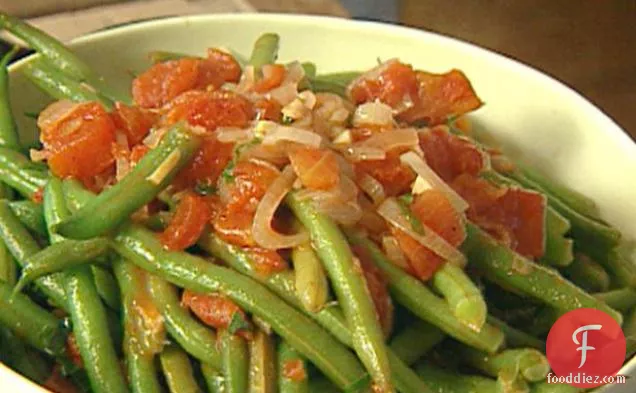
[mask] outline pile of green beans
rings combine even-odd
[[[399,392],[403,393],[578,392],[573,388],[545,383],[549,367],[544,354],[546,331],[561,314],[584,306],[602,310],[624,326],[629,356],[636,352],[636,266],[620,252],[621,233],[599,218],[595,205],[589,199],[522,166],[507,174],[488,170],[481,176],[495,185],[521,187],[541,192],[546,197],[545,256],[536,261],[522,257],[471,222],[466,223],[467,238],[459,248],[468,258],[467,268],[444,263],[426,284],[391,262],[371,238],[357,228],[341,227],[292,190],[284,199],[295,226],[310,233],[310,241],[291,250],[292,269],[263,275],[246,249],[228,243],[206,229],[190,252],[168,251],[154,231],[164,228],[168,209],[149,219],[133,219],[134,214],[158,198],[174,209],[170,186],[177,173],[189,164],[204,140],[198,131],[181,122],[168,127],[162,139],[120,181],[96,195],[76,180],[55,178],[44,164],[32,162],[24,153],[10,109],[7,66],[14,51],[0,59],[0,344],[0,360],[35,382],[44,383],[51,375],[53,362],[84,392],[191,393],[207,391],[217,393]],[[23,74],[54,99],[99,102],[109,111],[117,101],[130,101],[110,92],[105,81],[67,47],[38,29],[0,11],[0,28],[18,37],[40,54],[22,67]],[[235,334],[231,326],[215,329],[203,323],[180,302],[183,289],[201,293],[214,293],[230,299],[252,318],[248,336]],[[394,333],[384,332],[353,245],[361,248],[385,278],[400,321]],[[347,87],[361,72],[317,74],[315,64],[306,62],[300,88],[347,96]],[[481,291],[490,285],[515,294],[521,305],[532,304],[532,323],[522,325],[507,317]],[[259,79],[278,58],[279,36],[269,32],[258,39],[249,58],[238,63],[251,66]],[[420,233],[425,229],[408,207],[409,194],[398,198],[411,229]],[[196,56],[158,51],[150,55],[153,64]],[[79,354],[69,352],[68,340],[74,339]],[[79,355],[81,365],[71,365],[73,356]]]

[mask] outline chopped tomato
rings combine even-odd
[[[281,111],[283,106],[276,100],[270,99],[261,99],[255,102],[256,120],[268,120],[278,122],[280,122],[282,115]]]
[[[198,185],[212,186],[216,185],[217,180],[231,159],[233,151],[233,144],[219,142],[215,135],[204,137],[201,146],[188,165],[179,172],[173,183],[176,189],[181,189],[192,188]]]
[[[417,219],[424,225],[432,230],[453,246],[459,246],[464,240],[466,235],[463,221],[460,213],[456,210],[443,192],[436,189],[430,189],[416,195],[410,206],[412,212]]]
[[[181,302],[182,306],[188,308],[202,321],[209,326],[218,329],[227,329],[237,313],[243,320],[247,320],[244,311],[231,300],[217,293],[197,293],[187,289],[183,292]],[[240,330],[235,333],[243,335],[250,332],[244,330]]]
[[[370,160],[355,162],[354,167],[357,175],[359,176],[365,172],[381,183],[387,196],[394,196],[402,194],[408,190],[411,184],[415,180],[415,175],[411,169],[401,163],[397,153],[389,152],[383,160]]]
[[[298,382],[304,381],[307,377],[307,373],[305,369],[303,361],[300,359],[293,359],[284,362],[282,372],[284,377],[287,379]]]
[[[184,120],[194,126],[200,126],[209,131],[213,131],[218,127],[246,127],[254,115],[251,102],[244,97],[234,92],[222,90],[209,92],[207,91],[190,91],[181,95],[171,102],[169,110],[162,122],[163,125],[170,125]]]
[[[303,185],[309,189],[320,190],[326,190],[334,187],[340,182],[340,172],[338,162],[334,153],[326,149],[320,149],[308,147],[299,147],[289,152],[289,157],[293,168]]]
[[[444,261],[443,259],[414,239],[409,235],[403,231],[391,225],[390,227],[391,232],[398,242],[400,247],[407,259],[414,275],[423,281],[429,280],[439,267],[443,265]]]
[[[366,249],[359,246],[353,246],[352,250],[360,262],[360,268],[362,269],[368,289],[375,306],[376,314],[385,335],[388,337],[391,333],[393,322],[393,304],[388,289],[388,281],[381,271],[372,261]]]
[[[76,339],[75,335],[72,333],[67,336],[66,345],[66,352],[70,359],[73,364],[80,368],[84,368],[83,362],[78,345]]]
[[[262,67],[262,72],[263,76],[255,82],[253,87],[253,91],[257,93],[264,93],[281,85],[285,77],[286,71],[285,66],[278,64],[267,64]]]
[[[417,101],[418,97],[418,81],[416,73],[410,65],[404,64],[396,60],[390,60],[367,72],[352,82],[348,88],[348,93],[352,101],[357,104],[376,100],[377,99],[395,109],[399,109],[405,107],[405,103]]]
[[[241,210],[245,211],[254,212],[258,204],[270,186],[279,175],[278,171],[267,165],[259,163],[255,161],[241,161],[233,168],[233,182],[228,185],[229,200],[227,205],[228,211],[232,212]]]
[[[477,96],[466,76],[460,70],[452,70],[444,74],[434,74],[421,71],[417,71],[418,91],[418,99],[413,107],[398,115],[399,119],[410,123],[416,121],[421,120],[425,121],[430,125],[434,125],[442,123],[452,116],[461,115],[478,108],[483,104]]]
[[[424,152],[424,156],[428,165],[445,181],[450,182],[458,176],[464,173],[472,175],[477,175],[484,167],[484,153],[479,150],[472,142],[462,137],[452,135],[445,126],[439,126],[431,129],[427,132],[420,133],[420,146]]]
[[[204,197],[199,196],[193,193],[188,193],[179,201],[174,215],[169,224],[161,234],[160,237],[162,243],[168,250],[183,250],[195,243],[201,235],[210,217],[210,210],[207,202]]]
[[[111,113],[115,126],[125,134],[127,138],[128,146],[133,147],[142,141],[146,136],[158,118],[158,114],[149,110],[135,106],[128,106],[120,102],[116,102],[114,111]]]
[[[215,232],[221,239],[234,245],[250,247],[256,245],[256,244],[252,236],[252,227],[254,212],[250,211],[243,211],[239,210],[229,211],[227,209],[223,209],[213,222]]]
[[[72,382],[71,380],[63,376],[60,370],[60,366],[55,365],[50,375],[42,384],[45,388],[53,392],[58,393],[76,393],[80,391],[77,388]]]
[[[495,237],[523,255],[529,257],[541,257],[545,251],[544,236],[544,226],[546,201],[544,196],[536,192],[514,188],[503,188],[497,187],[485,180],[467,175],[461,175],[452,184],[453,188],[468,202],[470,206],[467,212],[468,218]]]
[[[243,249],[249,254],[250,258],[253,263],[256,270],[262,275],[267,276],[274,273],[286,270],[288,267],[287,263],[276,250],[273,250],[256,247]]]
[[[231,55],[215,49],[210,49],[207,59],[187,58],[159,63],[154,65],[148,70],[139,76],[133,81],[132,92],[134,100],[139,106],[146,108],[158,108],[164,105],[182,93],[194,89],[204,89],[209,86],[216,90],[226,82],[237,82],[240,76],[240,67],[236,61]]]
[[[114,159],[111,148],[115,140],[115,126],[109,115],[99,103],[93,102],[86,102],[74,106],[62,115],[45,123],[41,130],[40,139],[44,146],[44,150],[49,154],[48,163],[51,170],[56,176],[63,178],[72,177],[81,181],[89,187],[94,185],[94,177],[114,168]]]

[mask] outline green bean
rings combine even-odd
[[[330,218],[315,211],[310,201],[300,201],[290,194],[287,198],[287,203],[301,223],[308,229],[313,246],[325,267],[348,322],[353,340],[353,348],[369,372],[375,384],[380,391],[389,392],[393,391],[390,368],[384,344],[384,337],[364,276],[356,262],[345,238],[338,227]]]
[[[73,326],[74,335],[92,388],[95,393],[120,392],[128,392],[124,377],[121,372],[110,331],[106,311],[96,290],[93,277],[89,266],[81,266],[68,271],[65,281],[68,306]],[[32,270],[30,266],[40,266],[49,265],[48,261],[68,260],[76,261],[82,258],[89,261],[108,248],[108,242],[103,238],[100,243],[84,247],[59,247],[69,242],[51,231],[50,236],[52,245],[27,259],[26,266],[23,270],[22,277],[31,277],[30,272],[38,273],[38,270]],[[53,177],[46,186],[44,194],[44,211],[49,229],[71,214],[65,203],[61,180]]]
[[[626,359],[631,359],[636,351],[636,306],[627,313],[622,327],[626,340]]]
[[[572,264],[565,268],[563,271],[564,276],[574,283],[588,292],[598,292],[607,291],[612,283],[609,275],[602,266],[584,254],[577,253]]]
[[[105,238],[95,238],[93,239],[80,241],[72,240],[64,240],[51,245],[31,256],[26,260],[19,280],[15,287],[15,292],[19,292],[28,284],[38,278],[91,262],[94,259],[104,254],[109,249],[109,241]]]
[[[554,383],[549,383],[546,381],[532,385],[531,390],[532,393],[579,393],[585,390],[572,386],[573,385]]]
[[[357,71],[345,71],[343,72],[339,72],[323,74],[320,74],[315,77],[315,79],[331,82],[347,86],[362,74],[361,72]]]
[[[467,238],[461,247],[474,267],[483,273],[488,279],[506,287],[510,287],[526,295],[540,300],[564,313],[571,310],[583,307],[596,308],[607,313],[620,323],[622,319],[620,314],[562,277],[555,271],[532,262],[521,256],[495,240],[476,226],[468,222],[467,227]]]
[[[285,272],[264,276],[259,273],[251,263],[249,255],[239,247],[228,244],[211,234],[207,233],[200,238],[199,243],[200,247],[226,262],[232,268],[261,282],[289,303],[304,311],[307,316],[313,319],[345,345],[352,347],[352,337],[344,316],[338,306],[328,305],[316,313],[309,312],[303,308],[295,294],[293,278]],[[411,370],[403,366],[401,360],[395,356],[390,356],[391,369],[397,386],[399,390],[417,391],[419,384],[409,385],[414,382]]]
[[[306,79],[307,78],[314,78],[316,75],[317,68],[314,62],[302,62],[301,65],[305,74]]]
[[[16,263],[13,258],[6,246],[5,247],[4,241],[0,240],[0,281],[5,281],[9,286],[14,286],[17,278],[17,268]]]
[[[288,344],[285,341],[281,341],[278,346],[278,355],[277,359],[278,363],[278,384],[280,393],[309,393],[309,377],[307,371],[307,364],[297,352]],[[305,374],[303,379],[292,379],[285,373],[286,365],[290,362],[297,362],[303,369]]]
[[[181,306],[176,288],[171,284],[156,276],[150,275],[147,283],[149,292],[154,302],[162,316],[167,330],[173,339],[190,354],[201,361],[217,369],[221,368],[221,355],[216,344],[216,336],[214,331],[203,325],[192,317],[186,309]]]
[[[8,249],[17,262],[22,266],[26,266],[27,259],[40,251],[39,245],[22,225],[12,212],[7,201],[0,200],[0,235]],[[35,281],[37,285],[49,299],[56,305],[62,308],[67,307],[64,279],[63,275],[58,273],[41,278]]]
[[[13,200],[15,197],[15,193],[13,189],[6,184],[2,182],[0,182],[0,199],[2,199]]]
[[[198,393],[202,391],[195,380],[191,363],[185,352],[176,346],[169,344],[159,356],[163,372],[170,392],[173,393]]]
[[[305,245],[299,246],[292,250],[292,260],[294,268],[296,293],[302,305],[310,312],[316,312],[323,308],[328,299],[329,293],[328,281],[321,262],[309,244]]]
[[[219,338],[221,342],[222,366],[225,382],[225,386],[227,393],[248,393],[249,357],[247,345],[245,339],[239,336],[230,333],[225,329],[219,331]]]
[[[25,226],[34,233],[39,235],[46,236],[48,235],[42,207],[42,205],[32,201],[26,200],[21,200],[19,201],[15,201],[9,202],[9,205],[16,216],[23,224]]]
[[[445,336],[441,330],[434,326],[422,320],[418,320],[408,325],[398,334],[391,341],[390,347],[395,355],[408,365],[412,365],[435,346],[441,342]]]
[[[276,379],[277,375],[276,370],[276,356],[274,344],[274,337],[266,333],[259,329],[255,333],[253,338],[249,343],[249,392],[254,393],[277,393],[277,388]]]
[[[515,372],[510,368],[505,368],[498,374],[496,383],[497,385],[497,393],[530,393],[530,386],[527,381],[522,378]]]
[[[6,327],[0,327],[0,346],[3,350],[2,355],[7,356],[1,361],[22,375],[37,383],[41,384],[45,382],[51,371],[40,354],[30,349]]]
[[[20,153],[4,147],[0,147],[0,181],[11,187],[27,199],[33,200],[42,190],[46,184],[48,175],[46,173],[45,168],[29,160],[27,157]]]
[[[636,264],[628,257],[623,253],[629,253],[629,250],[624,251],[621,245],[606,252],[601,248],[597,248],[593,245],[578,241],[575,245],[575,249],[579,250],[603,266],[619,287],[628,286],[636,289]]]
[[[95,284],[96,289],[99,295],[107,305],[113,310],[118,311],[121,306],[121,300],[118,285],[110,270],[102,266],[92,265],[91,269]]]
[[[492,393],[497,391],[497,383],[492,379],[480,376],[472,375],[463,375],[456,372],[450,372],[439,368],[427,362],[421,362],[416,367],[416,372],[429,387],[433,392],[440,393]]]
[[[430,393],[431,391],[419,376],[406,364],[402,361],[391,351],[387,351],[387,354],[392,367],[391,369],[395,376],[395,383],[397,390],[402,393]]]
[[[7,68],[9,63],[19,50],[19,46],[14,46],[11,50],[4,55],[0,60],[0,145],[8,148],[18,150],[20,146],[19,138],[16,125],[11,111],[9,95],[9,78]]]
[[[164,188],[170,183],[178,171],[187,164],[200,145],[201,138],[191,133],[189,127],[181,123],[171,127],[157,147],[145,155],[135,166],[131,172],[115,185],[100,194],[71,217],[60,224],[57,229],[59,233],[70,238],[79,239],[89,239],[103,234],[113,229],[128,219],[131,214],[149,202]],[[94,219],[98,215],[100,220]]]
[[[215,368],[208,364],[202,362],[201,366],[201,370],[207,385],[209,393],[225,393],[225,381],[222,373]]]
[[[314,393],[341,393],[342,390],[335,386],[332,382],[325,378],[314,378],[309,381],[309,392]]]
[[[145,270],[158,275],[178,285],[200,292],[219,292],[229,297],[245,310],[254,314],[269,324],[282,337],[340,386],[348,390],[366,385],[366,375],[355,357],[333,337],[308,318],[299,312],[254,280],[226,268],[214,265],[205,260],[186,253],[166,251],[153,233],[139,226],[127,225],[115,236],[114,246],[117,251]]]
[[[594,294],[594,297],[607,304],[608,306],[613,308],[622,312],[626,312],[630,309],[636,306],[636,290],[629,288],[623,288]]]
[[[314,78],[310,80],[311,89],[315,93],[323,92],[326,93],[332,93],[338,95],[342,97],[346,97],[347,96],[346,92],[347,86],[345,85],[330,81]]]
[[[16,294],[12,297],[12,287],[3,282],[0,282],[0,308],[2,311],[0,314],[0,323],[12,330],[12,332],[23,339],[29,344],[38,349],[50,355],[59,355],[64,352],[65,344],[65,332],[61,329],[61,325],[59,320],[51,314],[33,302],[28,296],[20,294]]]
[[[261,35],[254,44],[252,52],[249,61],[249,65],[253,66],[257,75],[260,75],[261,69],[264,65],[275,63],[278,57],[279,37],[276,33],[267,33]]]
[[[464,343],[489,353],[495,353],[502,344],[504,337],[502,331],[486,323],[479,332],[474,331],[457,319],[453,314],[445,301],[436,296],[421,282],[390,262],[373,242],[359,234],[349,231],[347,235],[352,243],[364,247],[368,252],[373,261],[385,274],[389,282],[390,289],[396,301],[403,305],[420,318],[436,326],[449,335]]]
[[[142,323],[141,309],[136,303],[137,292],[144,284],[136,273],[132,264],[117,259],[114,263],[114,270],[121,292],[124,326],[124,340],[123,344],[130,387],[133,393],[159,393],[163,391],[160,385],[154,360],[155,353],[161,350],[164,344],[162,338],[147,334]]]
[[[24,66],[21,71],[30,81],[45,93],[51,97],[58,100],[67,99],[76,102],[87,102],[92,101],[101,103],[107,109],[112,109],[114,104],[111,100],[103,96],[91,86],[75,79],[58,70],[54,69],[44,58],[36,58]]]
[[[528,347],[536,349],[540,351],[545,351],[545,342],[520,330],[510,326],[504,322],[492,316],[488,316],[487,321],[504,332],[507,346],[515,348],[522,347]]]
[[[181,53],[166,51],[153,51],[148,53],[148,57],[154,65],[155,64],[170,61],[184,59],[182,58],[197,57]]]

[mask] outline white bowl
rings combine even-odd
[[[280,61],[300,60],[316,62],[319,72],[367,69],[375,65],[378,59],[397,57],[421,69],[437,72],[458,68],[465,72],[486,105],[472,115],[475,125],[495,135],[509,152],[528,164],[535,165],[566,185],[585,193],[597,202],[605,219],[622,230],[627,237],[636,239],[636,144],[608,117],[579,94],[563,84],[527,66],[497,54],[457,40],[424,31],[385,24],[322,17],[267,14],[217,14],[174,18],[139,23],[89,35],[73,41],[71,45],[78,54],[121,89],[129,89],[132,72],[143,70],[149,66],[145,53],[155,50],[169,50],[188,53],[203,53],[207,47],[225,46],[247,55],[255,38],[264,32],[275,32],[281,35]],[[25,140],[33,139],[35,133],[34,121],[21,114],[39,110],[48,100],[16,72],[26,61],[22,61],[11,67],[11,95],[16,116]],[[2,366],[0,376],[4,391],[37,392],[43,391],[23,378]],[[636,388],[633,382],[627,385],[615,385],[605,389],[607,393],[634,392]],[[636,360],[632,360],[621,373],[636,376]]]

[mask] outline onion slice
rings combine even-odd
[[[265,130],[266,134],[262,140],[263,145],[274,145],[282,141],[294,142],[300,144],[316,148],[322,144],[322,137],[314,132],[295,127],[283,126],[268,121],[266,124],[259,124],[265,122],[259,122],[256,132],[260,130]]]
[[[368,174],[365,173],[359,178],[357,183],[360,188],[371,198],[374,204],[380,204],[386,197],[383,185],[377,180]]]
[[[257,207],[252,228],[252,235],[257,244],[263,248],[272,249],[291,248],[307,242],[309,239],[307,232],[300,232],[293,235],[283,235],[273,230],[271,224],[275,213],[278,207],[285,196],[291,189],[296,177],[292,167],[289,165],[283,169],[281,174],[271,185],[268,189]]]
[[[424,233],[420,234],[414,231],[411,225],[405,217],[399,204],[395,198],[387,198],[377,209],[378,214],[391,224],[411,237],[423,246],[430,250],[445,260],[449,262],[463,267],[466,263],[466,259],[464,255],[435,232],[431,229],[422,223]]]
[[[251,140],[254,136],[254,131],[250,128],[223,127],[218,127],[216,131],[216,136],[218,141],[224,143],[230,143],[245,142]]]
[[[401,162],[409,166],[423,179],[429,183],[435,188],[443,192],[449,199],[454,208],[460,212],[465,212],[470,205],[439,177],[426,163],[423,159],[413,152],[408,152],[401,155],[400,158]]]
[[[382,236],[382,247],[389,260],[402,269],[407,271],[411,269],[406,257],[400,247],[398,242],[396,238],[392,236]]]
[[[345,156],[351,161],[358,162],[356,161],[382,160],[386,158],[386,152],[382,148],[360,145],[355,145],[347,148],[344,152]]]
[[[359,127],[366,125],[381,125],[388,126],[393,124],[393,109],[389,106],[377,100],[376,101],[364,103],[358,106],[355,111],[353,117],[352,122],[354,126]]]
[[[419,140],[417,131],[413,128],[404,128],[400,129],[394,129],[376,133],[366,140],[353,146],[363,146],[379,148],[387,152],[397,148],[412,148],[419,145]]]

